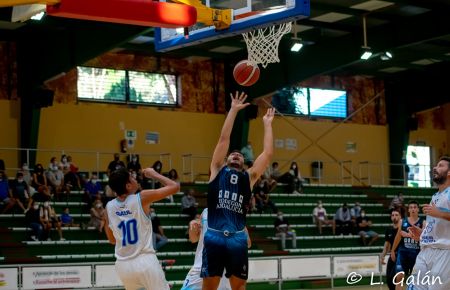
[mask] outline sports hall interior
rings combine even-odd
[[[272,226],[277,214],[268,209],[248,214],[247,222],[252,242],[249,258],[366,254],[376,255],[382,252],[385,229],[390,225],[389,208],[391,200],[401,192],[406,202],[413,199],[427,204],[434,192],[430,181],[427,187],[408,187],[406,152],[408,145],[429,146],[431,167],[443,155],[450,155],[450,94],[447,89],[450,69],[450,4],[443,0],[394,0],[379,10],[354,9],[350,6],[372,1],[352,0],[338,1],[312,0],[310,17],[294,22],[295,32],[282,37],[279,48],[280,63],[268,64],[255,85],[248,87],[239,86],[233,78],[234,65],[247,57],[247,49],[240,35],[206,42],[165,52],[156,52],[154,42],[155,28],[124,24],[46,16],[41,21],[11,22],[12,7],[0,7],[0,133],[0,158],[4,161],[6,175],[12,180],[26,161],[31,169],[39,162],[46,168],[51,158],[70,154],[86,181],[92,172],[98,173],[103,185],[107,184],[106,168],[116,152],[125,163],[129,154],[138,154],[142,167],[150,167],[157,159],[163,163],[162,173],[176,168],[181,184],[181,192],[176,194],[173,202],[163,201],[153,204],[169,241],[157,254],[159,260],[176,260],[175,264],[164,267],[167,280],[178,290],[192,264],[196,245],[186,239],[187,221],[180,208],[183,192],[194,189],[199,211],[205,207],[209,163],[230,103],[230,93],[245,91],[253,108],[238,115],[232,134],[230,149],[239,149],[251,142],[255,155],[262,151],[263,129],[262,117],[275,98],[283,99],[285,92],[297,87],[346,91],[345,116],[335,117],[278,112],[273,122],[274,142],[273,161],[279,163],[281,172],[287,172],[292,161],[297,162],[303,179],[303,190],[299,195],[288,192],[285,184],[279,183],[270,194],[270,198],[289,220],[297,235],[297,248],[282,249]],[[4,267],[35,265],[71,265],[79,263],[114,263],[114,247],[92,227],[62,227],[65,240],[60,241],[54,229],[49,241],[32,241],[23,211],[16,207],[11,212],[0,214],[0,264]],[[134,102],[129,100],[111,101],[79,98],[79,67],[174,75],[176,79],[176,95],[172,104]],[[318,199],[322,201],[330,219],[345,201],[350,207],[359,201],[373,222],[373,230],[380,234],[380,239],[371,246],[363,245],[358,235],[333,235],[328,225],[320,236],[311,218]],[[288,279],[281,284],[274,281],[252,281],[247,289],[331,288],[332,278],[314,277],[310,279]],[[53,200],[51,204],[59,215],[67,206],[77,223],[87,224],[90,218],[81,188],[74,188],[65,200]],[[360,60],[363,33],[375,53],[370,60]],[[327,12],[350,16],[337,21],[313,20]],[[296,38],[303,40],[304,46],[298,53],[289,50]],[[333,286],[348,286],[344,277],[334,278]],[[381,60],[382,53],[392,51],[393,59]],[[362,28],[362,18],[367,19],[367,31]],[[130,131],[135,135],[132,139],[125,135]]]

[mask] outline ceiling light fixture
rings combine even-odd
[[[303,46],[303,44],[299,42],[295,42],[292,46],[290,50],[293,52],[297,52],[300,51]]]
[[[372,55],[374,53],[372,53],[370,48],[367,44],[367,40],[366,23],[366,15],[364,15],[363,18],[363,39],[364,43],[362,47],[363,51],[362,56],[361,54],[360,59],[364,60],[368,60]]]
[[[380,59],[386,61],[384,60],[389,60],[393,58],[393,56],[391,52],[387,51],[385,51],[385,52],[381,54]]]
[[[39,21],[44,17],[45,13],[43,10],[42,12],[40,12],[32,16],[31,19],[34,20]]]

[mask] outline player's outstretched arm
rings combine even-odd
[[[210,181],[214,179],[222,166],[228,150],[230,141],[230,137],[234,122],[238,112],[243,109],[249,105],[249,103],[245,103],[247,96],[244,92],[236,92],[234,96],[230,93],[231,99],[231,107],[224,122],[219,139],[214,151],[210,167],[211,174]]]
[[[273,136],[272,123],[274,116],[275,112],[275,108],[269,108],[263,118],[264,128],[263,152],[257,157],[252,167],[248,170],[250,177],[251,188],[263,173],[269,165],[273,154]]]
[[[158,201],[170,195],[173,195],[179,191],[180,187],[178,183],[162,175],[157,172],[152,168],[145,168],[142,172],[145,177],[157,180],[159,182],[164,186],[158,189],[144,190],[140,193],[141,197],[141,201],[143,209],[147,212],[151,203]]]

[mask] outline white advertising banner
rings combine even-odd
[[[281,260],[281,271],[282,279],[305,279],[317,277],[323,277],[321,278],[331,277],[331,257],[326,257],[308,258],[287,258]]]
[[[278,279],[278,259],[253,260],[249,259],[249,266],[248,281],[261,281]]]
[[[95,267],[96,271],[95,286],[98,287],[107,287],[120,286],[124,286],[116,273],[114,265],[98,265]]]
[[[0,289],[3,290],[17,290],[18,288],[18,269],[16,268],[0,268]]]
[[[25,267],[22,269],[23,273],[23,289],[38,289],[73,288],[92,287],[91,278],[91,266],[70,266],[66,267]]]
[[[351,257],[334,257],[334,277],[347,277],[351,273],[356,273],[357,275],[364,276],[379,275],[380,271],[379,270],[379,256],[355,256]]]

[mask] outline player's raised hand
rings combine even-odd
[[[273,120],[275,112],[275,108],[268,108],[267,112],[266,113],[263,118],[264,125],[265,124],[271,124]]]
[[[230,94],[232,102],[231,103],[231,109],[234,109],[238,111],[250,105],[250,103],[245,103],[245,101],[247,98],[248,97],[246,93],[242,92],[240,93],[236,91],[235,95],[233,97],[233,94]]]
[[[439,217],[440,212],[438,208],[437,208],[435,204],[423,204],[422,206],[422,210],[424,214],[435,217]]]

